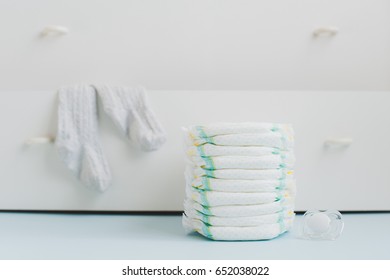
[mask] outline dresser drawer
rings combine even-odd
[[[0,125],[2,129],[0,168],[0,209],[64,210],[171,211],[181,211],[184,197],[184,161],[181,126],[221,121],[230,122],[251,121],[292,123],[295,130],[296,177],[298,190],[296,208],[300,210],[312,209],[365,210],[390,210],[390,115],[388,111],[390,92],[319,92],[313,91],[291,92],[234,91],[150,91],[150,98],[157,115],[167,130],[168,142],[157,152],[140,154],[133,150],[102,112],[100,116],[100,134],[105,152],[113,174],[113,186],[103,193],[98,193],[85,188],[72,176],[59,160],[52,144],[38,144],[27,147],[23,142],[30,137],[55,135],[57,97],[55,92],[44,92],[2,91],[0,95],[2,99],[0,106]],[[348,147],[325,146],[327,140],[344,142]]]

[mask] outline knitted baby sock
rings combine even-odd
[[[76,85],[74,86],[64,87],[59,90],[58,129],[56,140],[56,147],[61,159],[83,184],[89,187],[103,191],[111,184],[111,174],[106,160],[104,156],[98,136],[96,91],[91,87],[86,85]]]
[[[97,91],[102,101],[105,111],[111,118],[119,129],[125,134],[127,138],[139,148],[144,151],[150,151],[157,150],[166,140],[166,136],[162,126],[151,109],[146,95],[146,91],[142,88],[112,87],[104,85],[105,86],[96,86]]]

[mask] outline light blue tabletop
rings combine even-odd
[[[293,231],[285,234],[271,241],[227,242],[210,241],[197,234],[186,235],[181,225],[181,216],[110,215],[48,214],[7,213],[0,213],[0,259],[390,259],[390,213],[370,214],[344,214],[345,226],[342,236],[337,241],[315,241],[299,239],[296,228],[300,225],[302,216],[298,216],[295,222]]]

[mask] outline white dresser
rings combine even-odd
[[[0,13],[0,124],[2,130],[0,144],[0,209],[47,210],[181,211],[184,189],[181,126],[219,121],[260,121],[293,123],[296,134],[296,174],[298,187],[297,210],[316,208],[347,210],[390,210],[390,51],[390,0],[309,1],[207,0],[151,0],[75,1],[43,0],[25,1],[2,1]],[[60,85],[82,83],[141,84],[150,90],[150,97],[154,108],[168,132],[168,143],[158,152],[141,155],[136,154],[113,127],[110,121],[101,115],[101,136],[114,179],[114,185],[103,194],[93,192],[80,185],[59,161],[52,143],[27,147],[22,144],[31,137],[56,135],[56,90]],[[41,31],[52,24],[69,29],[68,34],[42,36]],[[320,28],[336,32],[313,36]],[[347,146],[343,148],[325,148],[325,143]]]

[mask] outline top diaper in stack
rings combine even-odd
[[[294,158],[293,149],[294,139],[291,125],[267,123],[217,123],[209,125],[188,127],[184,129],[188,162],[186,170],[186,197],[184,205],[183,225],[187,231],[195,231],[211,239],[218,240],[262,240],[274,238],[290,229],[294,218],[294,200],[296,188],[293,172]]]

